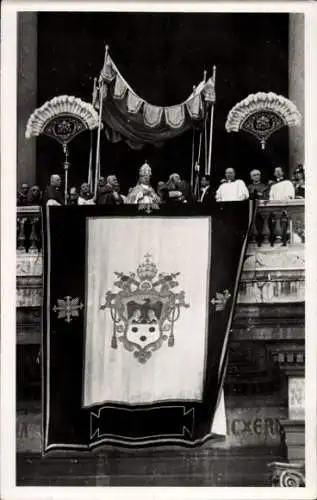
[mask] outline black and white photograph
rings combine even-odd
[[[1,323],[1,400],[2,465],[12,459],[13,488],[3,470],[1,498],[11,500],[31,487],[30,498],[55,498],[55,486],[66,496],[75,486],[90,499],[101,486],[104,495],[111,495],[114,487],[151,487],[153,497],[160,487],[168,487],[168,498],[192,498],[208,487],[214,499],[227,487],[228,498],[245,498],[237,489],[254,491],[254,498],[315,498],[316,481],[311,474],[316,455],[316,367],[313,322],[317,259],[310,256],[316,234],[312,188],[317,179],[312,156],[310,83],[312,62],[307,42],[313,34],[313,8],[299,4],[254,8],[200,3],[171,7],[101,3],[82,5],[61,2],[41,4],[6,2],[2,7],[1,80]],[[189,488],[183,496],[173,497],[178,488]],[[125,488],[124,496],[139,493]]]

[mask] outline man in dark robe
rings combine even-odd
[[[193,202],[193,197],[189,185],[184,181],[180,179],[180,175],[176,173],[171,174],[167,183],[166,184],[166,189],[165,194],[166,198],[166,202],[170,204],[178,204],[189,203]]]
[[[27,204],[27,197],[29,190],[29,185],[25,183],[23,183],[20,190],[17,194],[17,205],[19,206],[23,206]]]
[[[61,183],[61,178],[59,175],[53,174],[50,179],[50,185],[45,189],[43,197],[43,204],[46,205],[55,205],[59,206],[64,205],[64,198],[62,193],[60,189]]]
[[[27,196],[27,202],[26,204],[30,206],[37,206],[41,204],[41,199],[42,197],[40,188],[36,185],[35,185],[30,188],[30,189]]]
[[[120,186],[116,176],[114,175],[109,175],[107,178],[107,182],[105,186],[101,186],[98,191],[97,204],[106,205],[122,205],[124,202],[123,196],[120,193]]]
[[[305,197],[305,173],[304,168],[302,164],[299,164],[296,169],[294,173],[294,182],[295,194],[295,198],[300,199],[304,199]]]
[[[77,206],[78,204],[78,200],[79,194],[78,196],[77,188],[74,186],[70,188],[69,195],[69,205],[72,206]]]
[[[211,204],[214,200],[215,194],[212,189],[210,183],[210,177],[207,175],[201,177],[201,188],[199,201],[202,205],[206,206]]]
[[[248,185],[248,189],[250,194],[250,199],[268,199],[268,196],[269,190],[268,186],[261,181],[261,174],[260,170],[255,169],[250,172],[250,176],[252,183]]]

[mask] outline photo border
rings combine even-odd
[[[0,495],[3,500],[26,498],[32,499],[65,498],[104,498],[105,494],[111,498],[117,499],[129,496],[146,499],[150,497],[174,499],[205,498],[277,498],[300,499],[316,497],[316,387],[317,351],[316,331],[317,295],[317,262],[316,239],[317,223],[316,210],[317,164],[315,155],[317,141],[315,136],[317,128],[316,98],[317,78],[316,50],[317,44],[317,5],[313,2],[185,2],[88,2],[33,2],[8,0],[2,2],[1,31],[2,36],[1,53],[1,257],[1,471],[1,484]],[[15,401],[16,335],[15,286],[16,264],[15,226],[16,216],[16,175],[17,153],[16,149],[17,69],[17,11],[46,11],[59,10],[86,11],[89,6],[89,11],[137,11],[165,12],[169,11],[194,12],[296,12],[305,14],[305,146],[306,182],[308,187],[306,201],[306,267],[309,271],[306,277],[306,373],[305,381],[306,409],[306,486],[302,488],[232,488],[213,487],[189,488],[142,487],[138,488],[106,487],[55,487],[53,492],[51,487],[15,487],[15,436],[16,405]]]

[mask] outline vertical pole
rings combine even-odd
[[[199,141],[199,145],[197,163],[196,161],[195,168],[196,176],[195,181],[194,194],[197,198],[198,200],[199,196],[199,185],[200,165],[201,152],[202,140],[202,131],[200,132]]]
[[[191,174],[191,179],[190,183],[192,192],[193,192],[194,182],[194,173],[195,155],[195,130],[193,127],[192,145],[192,157]]]
[[[194,177],[195,159],[195,129],[193,126],[192,148],[192,156],[191,175],[191,180],[190,182],[192,194],[194,191]],[[196,86],[193,86],[193,94],[194,94],[196,90]]]
[[[204,124],[204,142],[205,160],[205,169],[204,171],[205,175],[208,175],[208,142],[207,123],[207,115]]]
[[[99,120],[97,134],[96,160],[95,172],[95,176],[94,195],[96,199],[97,194],[98,182],[100,175],[100,137],[102,121],[103,100],[104,90],[104,84],[103,80],[99,77]],[[108,57],[108,53],[109,47],[107,44],[105,47],[104,65]]]
[[[211,104],[210,121],[210,126],[209,145],[209,154],[208,159],[207,174],[210,175],[211,169],[211,164],[212,146],[213,132],[214,112],[214,103]],[[212,78],[215,88],[216,78],[216,66],[213,66],[213,74]]]
[[[90,151],[89,156],[88,177],[88,183],[90,187],[90,188],[92,192],[93,186],[93,132],[91,129],[90,134]],[[93,89],[92,100],[92,104],[94,107],[96,103],[97,83],[97,78],[94,78]]]
[[[69,166],[68,157],[69,153],[68,152],[68,148],[67,143],[64,143],[63,146],[63,151],[65,156],[64,165],[64,197],[65,205],[67,205],[68,199],[68,172]]]
[[[207,174],[208,156],[208,145],[207,126],[207,114],[204,118],[204,161],[204,171],[205,175]],[[207,72],[205,69],[204,74],[204,83],[206,83],[207,79]]]

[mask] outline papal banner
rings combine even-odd
[[[112,207],[105,206],[49,207],[44,215],[45,275],[43,332],[44,394],[44,452],[53,449],[84,449],[107,443],[133,447],[166,444],[193,446],[226,433],[222,386],[224,380],[228,342],[252,212],[249,202],[215,203],[210,208],[186,206],[144,214],[134,206]]]

